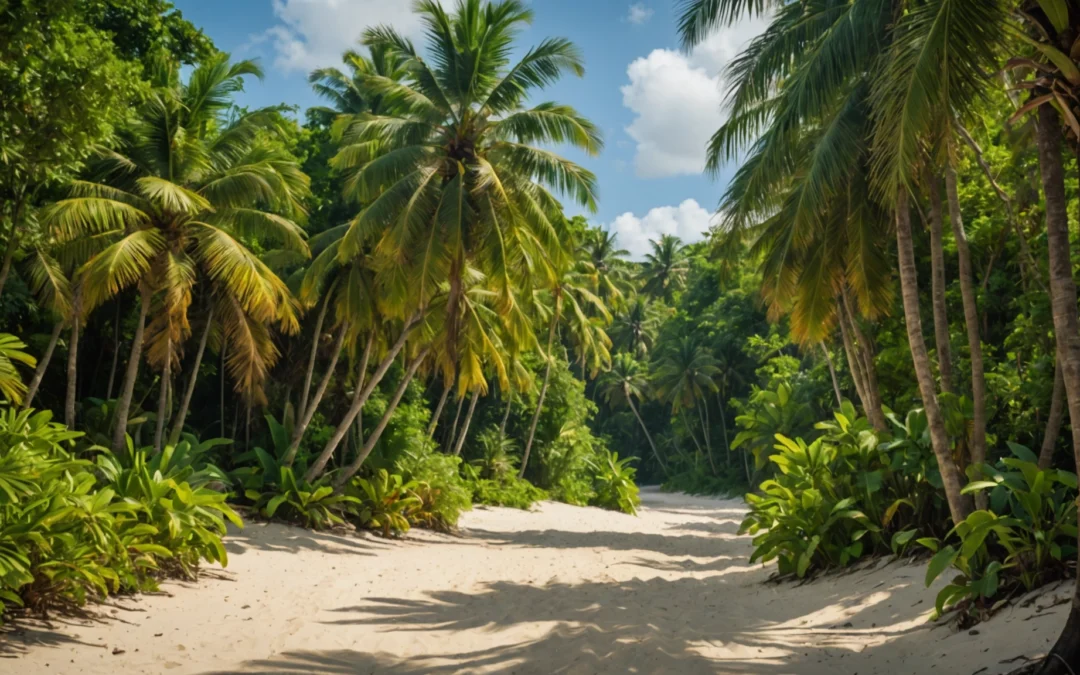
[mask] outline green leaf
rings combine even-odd
[[[928,588],[938,576],[952,565],[960,553],[951,546],[946,546],[938,551],[931,560],[928,566],[925,581]]]
[[[1069,17],[1069,12],[1066,0],[1038,0],[1040,6],[1050,21],[1055,31],[1059,32],[1063,31],[1068,27]]]

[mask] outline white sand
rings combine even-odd
[[[461,538],[414,532],[406,542],[321,534],[275,525],[252,525],[229,541],[230,569],[193,585],[169,583],[166,595],[121,600],[96,610],[97,621],[55,620],[48,626],[23,624],[0,641],[0,673],[36,674],[193,673],[595,673],[599,672],[812,674],[933,673],[993,675],[1020,666],[1024,660],[1001,661],[1044,652],[1064,622],[1067,605],[1053,606],[1053,590],[1023,608],[1007,609],[972,635],[925,622],[935,593],[922,587],[923,568],[893,563],[803,584],[764,584],[770,570],[747,564],[750,542],[734,534],[743,514],[740,503],[647,492],[641,517],[547,503],[530,513],[504,509],[478,509],[466,515]]]

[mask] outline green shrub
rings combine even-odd
[[[593,463],[595,470],[594,479],[595,495],[590,504],[603,508],[635,515],[640,504],[639,491],[634,481],[636,470],[628,464],[638,459],[635,457],[619,458],[617,453],[604,449],[602,459]]]
[[[245,490],[245,496],[252,501],[260,514],[269,519],[278,519],[297,523],[312,529],[323,529],[345,523],[342,512],[357,501],[354,497],[336,493],[326,477],[313,483],[297,479],[291,467],[278,467],[279,479],[275,484],[267,485],[265,491]]]
[[[347,489],[348,495],[355,500],[356,508],[352,511],[359,526],[379,531],[386,537],[403,534],[410,529],[410,515],[423,506],[422,500],[412,492],[413,485],[405,483],[400,475],[389,474],[385,469],[380,469],[371,479],[355,478],[351,481]]]
[[[436,452],[426,452],[416,455],[408,454],[397,462],[396,468],[405,482],[414,484],[414,492],[421,502],[418,508],[409,516],[413,524],[420,527],[442,531],[449,531],[456,527],[462,513],[472,507],[471,490],[462,478],[460,472],[461,458]]]
[[[548,499],[548,493],[541,489],[534,486],[529,482],[514,475],[505,476],[498,480],[481,478],[478,471],[470,465],[463,465],[463,473],[467,484],[471,489],[473,502],[493,506],[502,506],[527,510],[538,501]]]

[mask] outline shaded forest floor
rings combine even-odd
[[[751,542],[735,534],[744,512],[740,503],[644,491],[640,517],[545,502],[535,512],[479,508],[465,515],[460,537],[414,531],[404,542],[319,533],[277,525],[253,524],[228,539],[229,571],[206,573],[198,584],[167,584],[160,595],[113,600],[81,618],[19,623],[0,634],[0,671],[24,673],[199,673],[397,673],[652,673],[857,674],[938,673],[991,675],[1008,672],[1047,650],[1065,621],[1070,587],[1051,588],[968,632],[926,623],[936,590],[923,588],[924,566],[885,562],[800,585],[766,583],[771,568],[747,565]]]

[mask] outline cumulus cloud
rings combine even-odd
[[[675,235],[688,244],[702,240],[708,231],[712,221],[712,214],[705,209],[695,199],[687,199],[677,206],[665,206],[652,209],[640,217],[630,212],[620,215],[608,226],[608,230],[618,234],[618,244],[630,253],[632,259],[640,261],[651,249],[650,240],[658,240],[664,234]]]
[[[650,20],[654,13],[654,10],[648,7],[643,3],[637,3],[630,6],[626,20],[633,24],[640,25],[645,23]]]
[[[407,36],[415,36],[421,26],[411,10],[413,0],[273,0],[273,11],[280,23],[259,36],[253,37],[252,44],[269,41],[274,46],[276,67],[286,72],[311,70],[315,68],[339,63],[341,54],[347,49],[355,48],[364,31],[373,25],[390,24]]]
[[[636,142],[635,169],[639,177],[648,178],[701,173],[705,163],[705,150],[708,140],[727,118],[722,104],[724,97],[721,74],[725,67],[753,37],[761,33],[768,24],[767,19],[755,18],[715,32],[688,55],[671,49],[658,49],[630,64],[627,71],[629,83],[622,87],[623,102],[636,116],[625,132]]]

